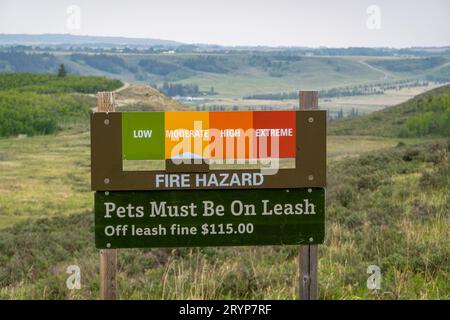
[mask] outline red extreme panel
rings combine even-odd
[[[295,111],[255,111],[253,114],[253,126],[257,135],[257,139],[261,141],[267,137],[267,144],[268,148],[267,153],[267,157],[276,157],[276,153],[271,148],[273,137],[278,137],[279,141],[279,158],[296,158],[296,115]],[[261,143],[258,143],[258,154],[261,158],[265,154],[264,150],[260,150],[262,145]]]

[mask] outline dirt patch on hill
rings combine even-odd
[[[141,84],[129,84],[116,92],[116,100],[118,111],[163,111],[186,110],[189,109],[171,98],[166,96],[159,91],[151,87]]]

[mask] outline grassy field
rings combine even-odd
[[[328,139],[330,187],[328,191],[327,240],[320,250],[320,298],[329,299],[448,298],[448,230],[449,225],[448,171],[439,168],[448,168],[448,146],[445,141],[438,144],[429,142],[421,147],[412,147],[423,140],[345,136],[332,136]],[[69,129],[56,135],[31,137],[23,139],[11,138],[0,139],[0,205],[1,219],[0,242],[0,298],[65,299],[98,298],[98,253],[93,242],[93,195],[89,187],[89,136],[86,125]],[[119,250],[119,292],[122,299],[241,298],[256,299],[260,298],[293,299],[297,296],[298,275],[297,248],[293,246],[279,247]],[[365,288],[366,275],[365,270],[369,264],[378,264],[382,269],[382,291],[372,292]],[[82,273],[82,289],[73,291],[65,289],[66,267],[73,264],[79,265]]]
[[[92,209],[92,194],[90,190],[90,165],[89,134],[86,126],[84,130],[69,130],[57,135],[40,136],[25,138],[0,138],[0,209],[1,215],[0,224],[1,228],[30,218],[40,218],[65,215],[80,211]]]
[[[448,299],[450,290],[448,279],[450,273],[448,232],[450,225],[450,196],[448,192],[450,183],[450,142],[446,136],[436,134],[399,139],[398,130],[409,117],[416,117],[427,106],[439,116],[443,111],[438,102],[447,103],[446,98],[438,100],[449,91],[446,85],[407,103],[374,114],[382,125],[373,125],[371,115],[342,121],[334,121],[329,124],[326,242],[320,246],[319,267],[319,295],[321,299]],[[93,193],[90,189],[90,146],[88,118],[80,117],[79,121],[67,123],[56,133],[43,136],[0,137],[0,299],[97,299],[99,294],[99,252],[94,245]],[[118,282],[120,299],[293,299],[297,297],[298,279],[298,246],[266,246],[262,247],[195,248],[119,250]],[[158,110],[167,103],[175,110],[180,107],[177,103],[143,87],[127,86],[118,95],[121,110],[133,109]],[[381,290],[373,291],[366,289],[367,267],[374,264],[381,268]],[[81,290],[66,289],[67,269],[72,264],[81,268]],[[342,127],[352,134],[342,134]]]
[[[36,219],[70,214],[82,211],[90,211],[93,207],[93,194],[90,189],[90,140],[87,124],[84,126],[68,129],[57,135],[51,135],[22,138],[0,138],[0,192],[0,211],[2,215],[0,221],[0,228],[8,227],[30,218]],[[400,140],[366,137],[340,136],[333,136],[328,139],[329,161],[358,156],[363,152],[391,147]]]

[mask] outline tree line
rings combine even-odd
[[[94,68],[111,73],[118,74],[125,70],[136,71],[136,69],[130,68],[122,58],[115,55],[98,54],[94,55],[72,54],[70,60],[80,63],[84,63]]]
[[[376,95],[381,95],[388,90],[400,90],[405,88],[409,88],[423,86],[428,86],[430,82],[423,80],[408,80],[406,79],[388,83],[372,84],[363,84],[355,86],[350,86],[320,90],[319,95],[322,98],[331,98],[349,96]],[[245,100],[287,100],[298,99],[298,92],[284,92],[280,93],[267,93],[251,95],[242,97]]]
[[[375,60],[369,61],[370,64],[379,67],[383,68],[390,71],[397,72],[411,72],[424,70],[432,68],[440,65],[448,61],[448,60],[443,57],[438,56],[436,57],[432,57],[412,59],[397,59],[389,60],[391,59],[381,60]]]
[[[190,84],[174,83],[164,82],[162,86],[158,86],[157,84],[150,84],[150,85],[166,95],[172,97],[180,96],[181,97],[196,97],[210,95],[214,95],[218,94],[212,85],[209,90],[205,91],[200,91],[198,84]]]
[[[57,68],[57,59],[53,55],[46,53],[36,53],[28,54],[24,52],[15,50],[7,50],[9,51],[0,52],[0,71],[7,72],[46,72],[49,70],[53,70]]]

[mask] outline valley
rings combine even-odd
[[[449,266],[448,254],[449,204],[449,134],[448,101],[450,85],[435,88],[401,104],[368,114],[330,121],[328,125],[328,171],[326,241],[320,250],[320,299],[447,299]],[[123,88],[123,84],[101,78],[70,78],[66,81],[48,76],[39,76],[30,84],[16,75],[14,88],[10,88],[12,81],[1,82],[0,96],[3,109],[17,111],[16,117],[26,115],[19,102],[33,89],[37,108],[43,108],[46,101],[69,101],[54,116],[55,130],[51,132],[30,131],[27,135],[21,134],[22,127],[12,127],[0,140],[0,299],[93,299],[98,297],[98,252],[94,244],[93,194],[90,189],[89,112],[96,104],[91,90],[101,84],[105,90],[123,89],[117,93],[118,110],[135,111],[188,110],[192,108],[167,97],[154,89],[141,84],[131,84]],[[133,249],[120,251],[118,281],[121,299],[271,299],[293,299],[297,296],[298,246],[267,246],[263,247],[218,247],[163,249]],[[383,270],[383,291],[373,292],[366,289],[366,266],[377,263]],[[65,288],[67,265],[79,265],[83,278],[81,290],[71,291]],[[159,230],[135,230],[137,234],[153,234]],[[29,121],[31,129],[36,123]]]
[[[415,49],[378,49],[364,50],[360,48],[332,49],[286,48],[259,49],[171,45],[160,47],[123,48],[112,44],[95,46],[26,46],[18,47],[10,46],[0,47],[0,72],[54,72],[60,64],[64,64],[69,74],[103,76],[129,83],[145,84],[173,97],[184,105],[195,110],[216,110],[241,109],[264,110],[280,108],[291,109],[298,105],[296,94],[299,90],[321,90],[320,107],[328,109],[334,117],[350,116],[356,112],[364,114],[406,101],[414,96],[450,81],[450,53],[445,47],[439,50]],[[250,97],[287,95],[288,98],[254,99]]]

